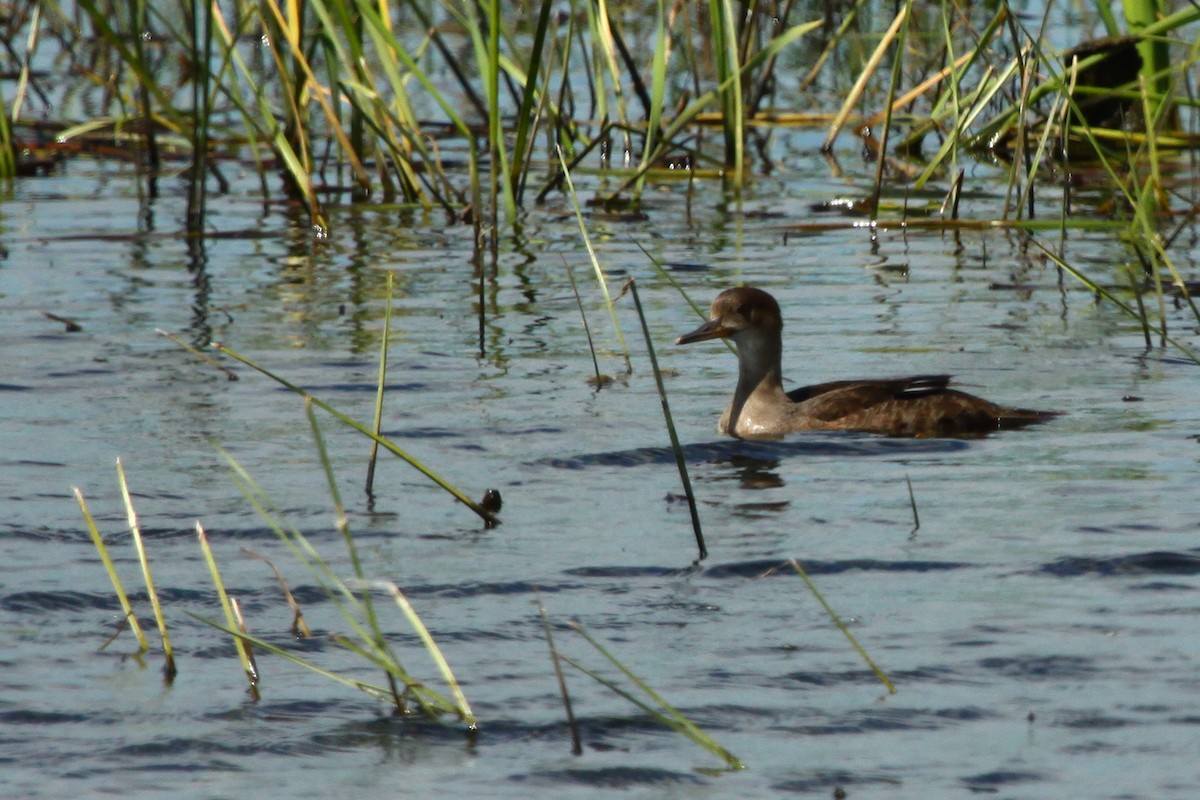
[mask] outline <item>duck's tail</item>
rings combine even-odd
[[[1002,408],[996,420],[996,428],[1001,429],[1015,429],[1037,424],[1044,423],[1063,415],[1062,411],[1046,411],[1018,408]]]

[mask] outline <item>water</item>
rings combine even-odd
[[[0,447],[5,515],[0,524],[0,622],[5,639],[0,715],[4,796],[236,797],[268,785],[275,796],[355,797],[395,790],[494,797],[627,795],[653,797],[831,796],[839,785],[852,797],[1191,797],[1200,781],[1198,659],[1200,372],[1170,351],[1147,350],[1135,325],[1055,273],[1012,233],[881,233],[875,247],[862,229],[799,236],[783,226],[813,218],[807,204],[839,192],[805,135],[780,135],[788,172],[756,182],[740,211],[706,190],[689,207],[683,183],[654,187],[645,222],[593,218],[588,226],[612,275],[636,274],[689,466],[711,555],[700,565],[638,325],[627,298],[618,308],[635,371],[598,393],[587,384],[592,362],[560,252],[578,275],[604,372],[623,377],[624,366],[569,209],[560,197],[528,215],[521,238],[505,240],[498,275],[486,283],[482,345],[468,230],[440,219],[340,207],[326,242],[256,202],[251,180],[212,202],[212,229],[245,233],[209,241],[204,270],[189,269],[179,195],[139,208],[133,177],[120,166],[77,159],[55,176],[20,181],[2,206]],[[398,282],[385,432],[475,498],[492,487],[504,494],[503,525],[493,531],[394,458],[381,461],[374,507],[362,495],[366,440],[321,419],[367,571],[401,585],[444,649],[482,725],[473,745],[459,727],[394,718],[370,697],[262,653],[262,700],[251,702],[228,639],[189,615],[220,615],[192,527],[202,520],[254,633],[342,673],[378,683],[380,676],[329,641],[347,625],[238,492],[212,443],[230,451],[344,575],[349,568],[299,399],[241,366],[234,382],[154,332],[226,343],[362,420],[370,417],[387,270]],[[725,441],[713,429],[732,388],[735,360],[719,343],[672,346],[698,320],[633,243],[666,261],[697,303],[740,280],[774,291],[785,312],[785,371],[797,381],[911,372],[953,372],[965,386],[998,401],[1069,412],[1046,426],[970,442],[811,434],[768,445]],[[132,591],[140,586],[112,466],[123,457],[178,653],[179,677],[164,687],[159,653],[133,659],[128,633],[100,652],[120,613],[69,488],[82,487]],[[719,773],[720,762],[576,671],[566,672],[586,748],[573,757],[536,604],[542,602],[564,651],[612,674],[565,622],[576,619],[649,684],[748,764],[746,772]],[[796,557],[899,692],[890,697],[785,561]],[[273,574],[242,547],[270,556],[286,575],[318,637],[297,643]],[[438,675],[398,611],[386,609],[385,625],[408,668],[438,687]],[[1068,255],[1097,269],[1128,257],[1111,234],[1073,234]],[[993,215],[1003,185],[979,166],[967,181],[984,188],[975,210]],[[1195,321],[1170,309],[1174,332],[1195,346]],[[1176,248],[1178,268],[1196,278],[1195,244]],[[39,309],[80,321],[83,332],[67,333]],[[907,479],[921,518],[915,532]]]

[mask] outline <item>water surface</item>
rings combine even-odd
[[[358,797],[386,791],[513,797],[808,795],[866,797],[1188,797],[1200,781],[1198,649],[1200,372],[1170,351],[1146,349],[1138,328],[1053,271],[1016,234],[838,231],[800,237],[784,230],[838,186],[806,135],[779,135],[788,170],[756,181],[739,207],[710,187],[690,200],[682,182],[653,187],[645,221],[592,218],[588,226],[614,282],[636,275],[695,489],[711,556],[699,565],[638,323],[627,298],[617,308],[634,367],[628,376],[566,200],[532,210],[485,282],[482,333],[469,230],[436,216],[335,207],[326,241],[257,201],[251,180],[211,203],[214,237],[198,265],[179,237],[182,196],[140,207],[133,176],[121,167],[79,159],[51,177],[20,181],[0,207],[5,258],[0,264],[0,462],[6,513],[0,523],[0,616],[6,641],[0,710],[4,795],[237,797],[269,785],[276,796]],[[250,701],[230,642],[189,615],[220,613],[192,528],[201,519],[255,633],[348,675],[380,680],[328,639],[347,626],[239,493],[212,444],[229,449],[334,564],[349,569],[299,399],[242,367],[234,382],[153,332],[228,344],[360,419],[370,418],[386,272],[398,275],[385,433],[475,497],[494,487],[504,495],[503,525],[491,531],[396,459],[381,461],[374,505],[361,493],[367,442],[327,420],[325,432],[368,572],[401,585],[445,650],[481,723],[473,745],[459,727],[397,718],[366,696],[264,654],[261,701]],[[904,441],[852,434],[801,434],[778,444],[741,444],[717,437],[714,425],[732,389],[736,361],[720,344],[672,346],[698,319],[634,243],[666,262],[697,303],[743,280],[775,292],[785,313],[785,371],[795,381],[941,371],[994,400],[1068,412],[1052,424],[975,441]],[[131,589],[140,585],[112,467],[118,454],[125,462],[177,648],[179,678],[164,687],[159,653],[133,659],[128,634],[99,653],[120,612],[69,489],[82,487]],[[742,773],[710,773],[720,762],[575,671],[567,674],[586,749],[574,758],[535,602],[545,604],[562,649],[602,669],[601,660],[564,623],[576,619],[657,690],[749,765]],[[785,562],[796,557],[899,691],[890,697]],[[268,554],[284,571],[318,637],[297,643],[272,573],[240,547]],[[1078,234],[1067,245],[1076,263],[1104,268],[1129,257],[1111,234]],[[598,393],[564,258],[579,278],[603,371],[620,379]],[[436,685],[437,674],[397,611],[384,622],[408,667]],[[973,167],[979,212],[992,216],[1004,186],[986,166]],[[1169,309],[1176,334],[1194,341],[1195,320]],[[1177,253],[1178,268],[1196,278],[1195,244]],[[77,319],[84,331],[68,334],[39,310]],[[915,532],[907,479],[921,518]]]

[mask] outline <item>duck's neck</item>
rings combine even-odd
[[[734,397],[729,410],[728,424],[729,432],[734,434],[743,409],[751,396],[756,394],[765,399],[777,394],[782,395],[781,364],[781,332],[758,329],[747,329],[733,337],[737,348],[739,364],[739,377]]]

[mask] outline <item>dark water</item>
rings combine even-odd
[[[779,140],[789,171],[756,181],[740,208],[711,192],[689,203],[684,184],[654,186],[644,222],[592,218],[589,227],[613,280],[636,274],[688,462],[711,555],[700,564],[636,319],[627,298],[617,308],[635,368],[628,377],[568,205],[558,197],[523,220],[522,236],[505,240],[496,277],[485,282],[482,338],[468,231],[439,218],[339,207],[324,242],[256,202],[251,181],[212,203],[212,229],[256,233],[210,240],[200,269],[179,237],[182,196],[139,209],[133,177],[115,165],[78,160],[53,177],[19,181],[0,207],[0,354],[0,477],[1,783],[5,797],[181,796],[188,797],[403,795],[737,797],[789,794],[864,797],[1191,797],[1200,781],[1200,574],[1200,371],[1170,351],[1146,350],[1137,327],[1049,268],[1015,233],[834,232],[787,237],[781,226],[813,218],[808,205],[842,191],[805,135]],[[236,383],[153,332],[160,327],[188,341],[220,340],[362,420],[370,417],[387,270],[398,285],[385,432],[475,498],[492,486],[504,495],[503,525],[493,531],[394,458],[381,462],[373,508],[361,491],[367,442],[324,417],[324,430],[368,573],[400,585],[444,649],[481,724],[473,745],[459,727],[397,718],[369,697],[271,655],[260,655],[262,700],[250,701],[230,642],[189,614],[220,615],[192,527],[202,520],[254,633],[338,672],[378,683],[382,677],[329,640],[348,626],[239,492],[212,443],[228,449],[343,575],[348,565],[300,400],[241,366]],[[785,369],[797,382],[877,374],[953,372],[965,386],[1000,401],[1069,412],[1048,425],[976,441],[909,441],[824,433],[754,446],[718,439],[713,426],[733,386],[734,358],[717,343],[676,349],[671,342],[697,319],[633,243],[667,262],[697,303],[740,280],[770,288],[785,309]],[[650,685],[749,765],[742,773],[711,773],[721,762],[576,671],[566,673],[585,748],[573,757],[536,602],[546,606],[561,650],[617,677],[565,623],[576,619]],[[128,474],[177,650],[179,676],[165,687],[159,652],[134,659],[128,634],[100,652],[121,613],[69,489],[82,487],[144,620],[150,622],[112,466],[119,454]],[[890,697],[788,566],[797,558],[898,691]],[[1129,256],[1112,234],[1078,234],[1067,245],[1075,263],[1101,272]],[[400,613],[388,607],[383,620],[405,665],[436,687],[441,680]],[[603,371],[623,379],[596,393],[582,326],[559,253],[579,276]],[[272,572],[241,547],[269,555],[286,575],[318,637],[297,643]],[[978,165],[969,176],[981,216],[994,216],[1004,190],[998,175]],[[1194,231],[1174,256],[1186,278],[1198,274]],[[1175,333],[1195,345],[1195,320],[1168,308]],[[84,330],[68,334],[39,310],[78,320]],[[916,532],[906,478],[921,516]]]

